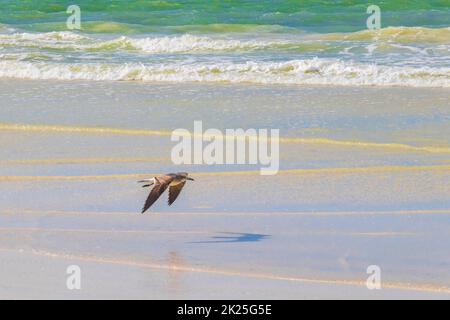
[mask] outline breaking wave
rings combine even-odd
[[[326,34],[322,36],[323,39],[334,40],[368,41],[393,41],[403,43],[415,42],[416,43],[439,43],[450,44],[450,28],[435,28],[413,27],[388,27],[378,30],[366,30],[350,33],[336,33]]]
[[[352,33],[308,34],[301,35],[296,38],[282,37],[271,39],[260,39],[236,38],[186,34],[165,36],[139,37],[120,36],[115,38],[106,39],[70,32],[26,33],[0,33],[0,47],[16,47],[84,51],[88,52],[93,51],[133,50],[151,54],[209,52],[250,51],[254,50],[281,49],[290,50],[301,49],[322,50],[328,46],[323,41],[333,41],[337,43],[346,41],[359,42],[365,42],[372,41],[392,43],[414,43],[450,44],[450,28],[443,28],[437,29],[413,27],[391,27],[375,31],[366,30]]]
[[[132,63],[117,64],[95,63],[86,64],[68,63],[54,63],[27,61],[0,61],[0,77],[24,79],[86,80],[103,81],[107,80],[116,81],[147,81],[182,82],[213,82],[236,83],[275,84],[347,85],[371,85],[394,86],[433,87],[450,87],[450,68],[412,67],[383,66],[372,64],[365,64],[334,59],[314,59],[294,60],[278,63],[274,62],[218,63],[205,64],[199,63],[172,63],[148,65]]]
[[[48,49],[93,51],[108,51],[121,50],[138,51],[151,54],[176,53],[209,52],[219,52],[259,50],[274,48],[284,48],[301,47],[304,41],[300,42],[281,40],[251,40],[220,38],[213,38],[205,36],[192,35],[188,34],[176,36],[158,36],[142,38],[132,38],[125,36],[107,40],[98,39],[69,32],[53,32],[49,33],[26,33],[0,34],[0,46]]]
[[[92,34],[63,31],[47,32],[25,32],[0,24],[0,78],[79,80],[164,81],[177,82],[216,82],[270,84],[359,85],[413,86],[420,87],[450,87],[450,28],[391,27],[375,31],[361,31],[350,33],[329,33],[325,34],[300,32],[292,34],[278,28],[276,32],[248,34],[242,33],[171,34],[167,35],[148,33],[137,36],[106,34]],[[224,25],[215,25],[220,29]]]

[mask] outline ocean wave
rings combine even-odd
[[[219,23],[207,24],[160,26],[162,25],[145,25],[133,23],[128,23],[109,21],[87,21],[83,23],[83,32],[87,33],[108,34],[146,34],[151,33],[174,34],[182,34],[186,33],[195,34],[239,33],[243,34],[248,33],[254,34],[269,33],[302,33],[301,29],[273,24],[266,25],[262,24],[255,24]],[[27,29],[43,31],[61,31],[66,30],[66,26],[60,22],[40,22],[31,24]]]
[[[136,81],[181,82],[246,83],[265,84],[352,85],[434,87],[450,87],[450,68],[410,67],[385,66],[344,61],[335,59],[315,59],[295,60],[277,63],[272,62],[220,63],[203,64],[199,63],[167,63],[148,65],[130,63],[120,64],[106,64],[102,63],[80,64],[15,61],[0,61],[0,78],[37,79],[113,81]]]
[[[376,42],[377,45],[401,43],[431,43],[435,46],[450,44],[450,28],[433,29],[429,28],[401,27],[394,27],[373,31],[366,30],[353,33],[313,34],[282,35],[278,34],[273,34],[269,37],[262,36],[258,37],[239,36],[197,35],[192,34],[138,37],[122,36],[114,38],[108,38],[66,31],[42,33],[0,33],[0,47],[29,48],[56,50],[96,52],[111,51],[135,51],[150,54],[185,53],[197,53],[238,52],[278,50],[292,52],[309,52],[320,51],[329,49],[333,50],[337,47],[344,49],[350,45],[354,45],[358,43]]]
[[[259,50],[281,48],[292,48],[296,47],[301,49],[305,44],[302,42],[296,42],[284,40],[250,40],[240,39],[218,38],[186,34],[179,36],[159,36],[140,38],[134,38],[123,36],[109,40],[95,38],[71,32],[52,32],[50,33],[26,33],[0,34],[0,46],[67,50],[80,51],[114,51],[118,50],[135,51],[151,54],[203,52],[219,52]]]
[[[359,41],[382,41],[406,43],[412,42],[419,43],[441,43],[446,44],[450,43],[450,27],[446,28],[436,28],[414,27],[388,27],[377,30],[366,30],[350,33],[337,33],[325,34],[319,37],[325,40]]]
[[[11,48],[15,49],[34,48],[42,50],[46,49],[55,50],[53,49],[72,50],[79,50],[94,40],[89,37],[72,32],[66,31],[62,32],[34,33],[20,33],[16,32],[12,33],[0,33],[0,48]]]
[[[287,41],[271,41],[249,40],[225,39],[215,39],[203,36],[198,36],[186,34],[181,36],[171,37],[161,37],[137,39],[133,39],[126,37],[122,37],[95,47],[100,48],[115,46],[123,48],[131,48],[139,50],[146,53],[179,53],[188,52],[237,51],[258,50],[278,47],[283,46],[285,47],[294,44]]]
[[[89,39],[87,36],[84,36],[77,33],[66,31],[58,31],[60,32],[54,31],[56,32],[36,33],[26,33],[0,34],[0,41],[17,41],[18,45],[22,41],[32,41],[63,42],[72,42]]]

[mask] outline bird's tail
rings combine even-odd
[[[146,179],[138,181],[138,183],[146,183],[146,184],[142,186],[144,188],[152,186],[154,184],[154,180],[153,178],[151,179]]]

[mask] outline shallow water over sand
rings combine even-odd
[[[386,298],[449,297],[450,262],[446,253],[450,240],[450,131],[449,89],[299,87],[283,86],[217,85],[90,82],[43,82],[10,80],[0,82],[0,298],[35,297],[97,298],[101,297],[150,298],[310,298],[327,297]],[[212,166],[174,166],[170,159],[170,132],[177,128],[193,129],[193,120],[203,120],[205,128],[279,128],[281,138],[280,173],[275,176],[260,177],[258,166],[238,165]],[[188,170],[197,181],[188,184],[174,206],[168,208],[162,198],[148,215],[137,214],[147,194],[135,181],[150,174]],[[86,276],[82,291],[74,293],[65,289],[65,268],[72,263],[80,265]],[[381,266],[386,287],[376,293],[365,288],[366,269],[372,263]],[[35,268],[43,271],[39,278],[28,277]]]

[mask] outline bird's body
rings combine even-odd
[[[143,208],[142,213],[146,212],[156,201],[164,192],[169,187],[169,198],[168,202],[169,206],[176,200],[187,180],[195,180],[189,177],[188,178],[188,173],[182,172],[177,173],[171,173],[159,176],[154,177],[150,179],[139,181],[140,183],[147,183],[142,187],[147,187],[154,186],[151,191],[149,195]]]

